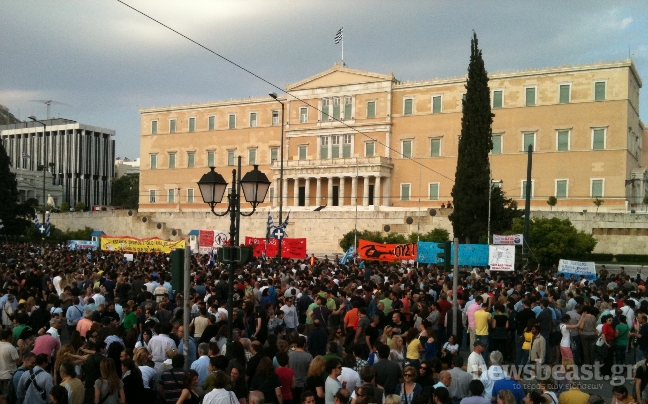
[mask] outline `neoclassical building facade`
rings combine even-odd
[[[273,182],[265,206],[277,206],[281,187],[285,208],[315,210],[437,208],[450,201],[461,129],[462,105],[466,76],[405,83],[390,75],[353,69],[336,64],[331,69],[286,87],[287,95],[215,102],[141,109],[140,211],[205,211],[196,183],[211,165],[229,181],[239,155],[242,159],[244,174],[256,164]],[[494,116],[491,159],[492,177],[510,197],[522,202],[525,192],[528,145],[533,147],[532,203],[535,209],[549,208],[546,202],[551,195],[558,199],[557,209],[573,210],[594,209],[593,199],[603,199],[602,210],[627,210],[642,204],[648,182],[644,141],[648,133],[639,116],[639,92],[643,82],[631,60],[578,66],[569,66],[490,74],[491,105]],[[281,102],[284,106],[284,154],[280,152],[282,131]],[[283,158],[283,185],[279,185],[280,163]]]

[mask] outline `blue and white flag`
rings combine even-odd
[[[355,253],[355,248],[353,245],[349,247],[349,248],[339,262],[342,265],[346,265],[349,259],[352,259]]]
[[[43,234],[45,230],[45,227],[41,224],[37,214],[38,213],[34,212],[34,222],[35,226],[40,234]]]
[[[268,213],[267,227],[266,238],[266,243],[270,241],[271,233],[272,229],[275,227],[274,224],[271,212],[270,210]]]
[[[214,248],[211,248],[209,252],[209,260],[207,264],[207,268],[213,268],[215,264],[214,253]]]
[[[25,159],[30,159],[30,155],[28,153],[24,152],[22,154],[22,158]]]
[[[50,212],[47,212],[47,216],[43,232],[45,236],[49,237],[50,235]]]
[[[281,223],[280,227],[285,230],[288,225],[290,213],[289,211],[288,213],[285,220]]]
[[[340,28],[336,34],[334,38],[335,44],[339,44],[343,39],[343,28]]]

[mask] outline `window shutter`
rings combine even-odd
[[[367,118],[375,118],[376,114],[376,109],[375,111],[376,106],[375,101],[371,101],[367,103]]]
[[[498,108],[502,108],[503,100],[503,95],[502,91],[494,91],[493,94],[493,107],[494,109]]]
[[[606,84],[605,82],[596,82],[595,85],[595,101],[601,101],[605,100]]]
[[[502,150],[502,142],[501,144],[502,139],[501,135],[497,135],[499,136],[493,136],[492,139],[493,143],[492,154],[501,154]]]
[[[535,104],[535,88],[533,87],[529,87],[531,88],[526,88],[526,106],[534,106]]]
[[[605,130],[603,129],[594,129],[593,134],[593,150],[603,150],[605,147]]]
[[[569,103],[570,101],[570,86],[568,85],[560,85],[559,103],[563,104],[565,103]]]

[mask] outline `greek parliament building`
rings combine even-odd
[[[278,206],[280,158],[284,159],[284,206],[291,210],[352,209],[438,208],[450,201],[457,160],[466,76],[402,83],[392,75],[358,70],[335,64],[332,68],[285,88],[295,97],[280,95],[278,101],[268,96],[244,99],[141,109],[140,211],[206,211],[196,183],[211,165],[229,182],[238,156],[242,156],[244,174],[256,163],[272,182],[265,206]],[[547,199],[553,195],[559,200],[556,209],[571,210],[594,209],[593,199],[603,199],[602,210],[625,210],[642,203],[647,184],[645,139],[648,133],[639,117],[639,92],[642,82],[632,60],[577,66],[535,69],[489,75],[493,118],[492,180],[499,182],[508,196],[521,201],[525,196],[528,145],[533,145],[532,206],[548,210]],[[285,153],[280,154],[282,113],[280,101],[285,104]]]
[[[17,174],[20,199],[37,198],[39,204],[43,204],[42,182],[44,173],[47,187],[46,193],[52,195],[56,206],[60,206],[61,202],[68,202],[72,207],[78,202],[84,202],[88,208],[94,205],[106,205],[110,204],[111,180],[114,175],[115,147],[115,131],[87,125],[64,119],[50,119],[37,122],[23,122],[0,126],[0,139],[10,159],[13,171]]]

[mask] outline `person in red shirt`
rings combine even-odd
[[[601,375],[606,376],[611,376],[612,374],[611,368],[613,363],[615,331],[612,325],[613,323],[613,317],[611,314],[603,317],[602,322],[603,326],[601,334],[601,338],[604,345],[596,347],[599,353],[597,356],[602,356],[603,364],[601,371]]]
[[[447,341],[446,336],[445,324],[446,316],[447,312],[452,309],[452,303],[448,302],[447,295],[445,292],[441,292],[438,302],[441,309],[441,314],[439,322],[439,325],[437,333],[437,343],[439,347]]]
[[[279,377],[281,385],[281,392],[284,404],[293,404],[293,399],[292,390],[296,388],[296,380],[294,372],[289,366],[289,355],[285,352],[278,352],[275,358],[280,366],[274,370]]]
[[[46,354],[51,364],[53,354],[61,348],[61,345],[58,339],[47,333],[35,339],[34,346],[31,352],[37,355],[42,354]]]

